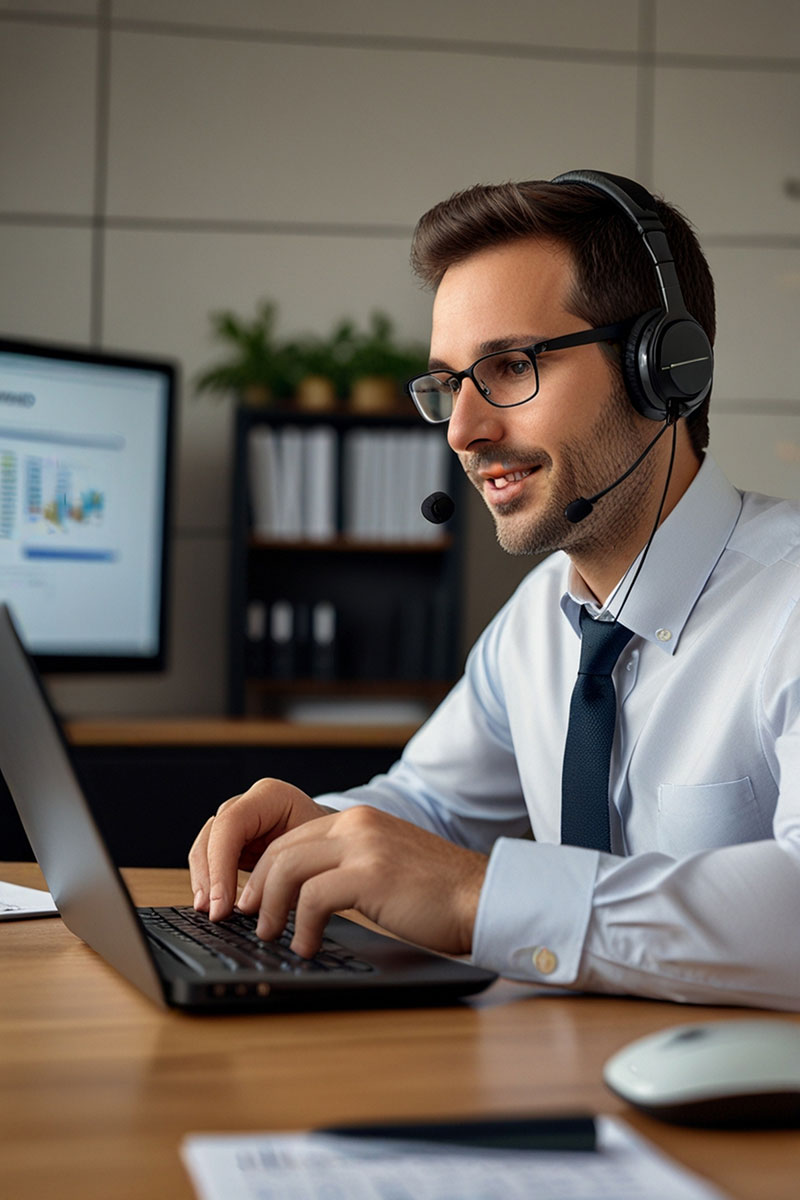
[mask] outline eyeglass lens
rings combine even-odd
[[[532,398],[538,390],[538,379],[535,364],[529,355],[519,350],[509,350],[486,356],[473,365],[473,376],[480,391],[491,404],[498,406],[510,406],[522,403]],[[423,415],[433,423],[448,420],[452,415],[455,399],[463,384],[453,375],[443,372],[434,372],[418,378],[413,382],[412,392]]]

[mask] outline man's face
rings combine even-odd
[[[463,381],[448,428],[448,439],[469,478],[481,494],[495,520],[499,543],[510,553],[523,554],[565,550],[621,548],[625,540],[637,538],[644,500],[653,476],[653,459],[648,459],[627,482],[598,504],[596,511],[578,525],[571,525],[562,514],[569,501],[598,491],[624,472],[645,446],[653,425],[635,413],[605,352],[594,344],[543,354],[538,361],[540,385],[537,396],[519,407],[497,408],[487,403],[468,378]],[[590,327],[566,308],[572,280],[570,254],[552,242],[528,240],[485,250],[446,270],[434,301],[430,364],[447,369],[462,370],[498,343],[523,346]]]

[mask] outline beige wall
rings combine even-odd
[[[696,223],[718,282],[720,318],[714,446],[737,480],[800,494],[799,352],[800,271],[800,176],[800,7],[793,0],[472,0],[121,0],[0,0],[0,327],[4,332],[174,355],[183,365],[172,606],[173,666],[162,679],[58,681],[55,698],[65,713],[214,712],[223,707],[230,407],[192,394],[191,377],[216,354],[208,338],[208,312],[227,305],[245,313],[265,294],[279,300],[284,332],[328,328],[337,317],[387,310],[405,335],[426,337],[431,300],[410,279],[406,253],[413,222],[426,207],[462,185],[591,167],[632,175],[676,201]],[[467,638],[471,638],[527,566],[496,549],[488,517],[470,505]]]

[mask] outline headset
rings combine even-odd
[[[663,306],[635,318],[623,348],[621,367],[626,388],[635,409],[647,419],[671,423],[694,412],[710,394],[713,374],[713,351],[708,337],[700,324],[687,310],[664,227],[657,213],[654,197],[642,185],[623,177],[590,170],[577,170],[558,175],[552,182],[556,184],[581,184],[599,191],[612,200],[634,223],[654,264]]]

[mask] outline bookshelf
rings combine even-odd
[[[413,414],[385,416],[276,412],[243,407],[235,415],[229,614],[230,618],[228,710],[231,715],[290,718],[317,706],[316,719],[334,719],[350,705],[379,716],[389,706],[412,722],[441,699],[460,670],[459,653],[461,571],[458,513],[445,526],[431,526],[418,511],[423,496],[440,488],[457,498],[463,480],[442,428],[426,428]]]

